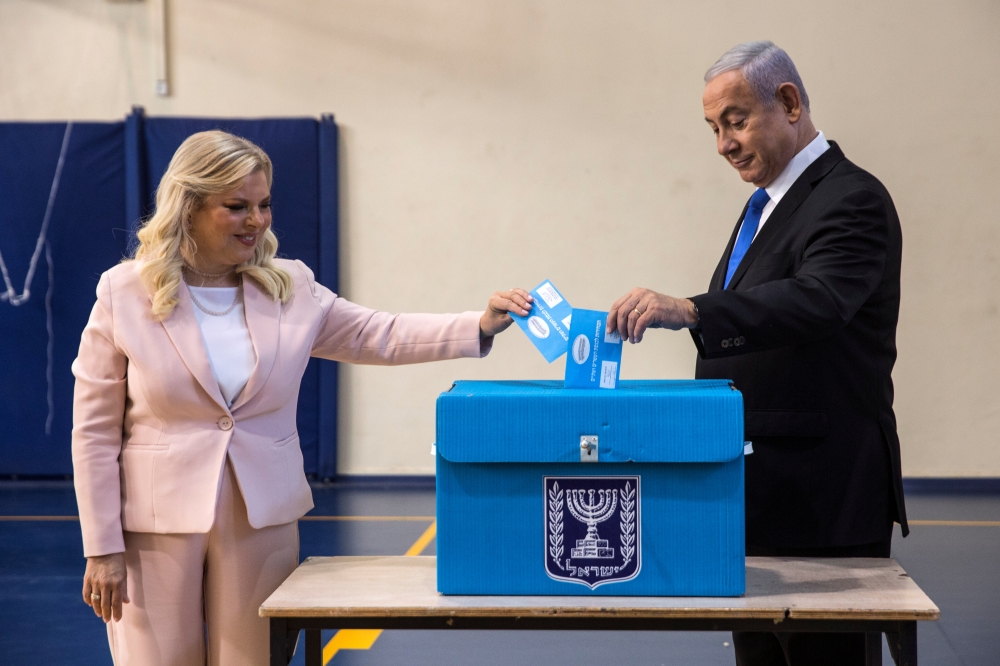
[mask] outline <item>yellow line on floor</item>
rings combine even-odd
[[[322,664],[326,666],[341,649],[369,650],[383,631],[379,629],[370,630],[362,629],[343,629],[338,631],[323,649]],[[419,556],[436,536],[436,520],[422,534],[406,552],[404,556]]]
[[[323,662],[324,666],[341,650],[347,649],[356,650],[369,650],[381,634],[383,630],[350,629],[352,630],[339,630],[323,649]]]
[[[432,522],[430,526],[425,531],[411,547],[407,551],[404,555],[407,556],[419,556],[436,536],[436,522]]]

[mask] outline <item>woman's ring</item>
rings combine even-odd
[[[91,599],[95,601],[99,601],[101,599],[101,595],[92,593],[90,596],[91,596]]]

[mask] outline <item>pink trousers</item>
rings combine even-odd
[[[258,617],[258,607],[298,565],[298,522],[254,530],[248,523],[247,510],[228,462],[223,477],[214,526],[207,534],[162,534],[125,532],[127,588],[131,603],[123,605],[122,621],[107,623],[112,655],[116,666],[266,666],[269,662],[269,627],[266,619]]]

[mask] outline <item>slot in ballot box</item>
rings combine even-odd
[[[616,390],[565,389],[560,381],[458,381],[437,400],[437,584],[442,594],[576,595],[737,596],[745,592],[744,537],[743,396],[725,380],[622,381]]]

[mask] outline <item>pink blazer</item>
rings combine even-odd
[[[294,295],[285,305],[266,296],[250,278],[244,281],[245,314],[257,361],[248,383],[230,410],[226,405],[212,371],[187,287],[182,284],[176,309],[162,322],[151,318],[150,297],[139,281],[137,261],[121,264],[103,274],[97,286],[97,300],[81,340],[79,354],[72,367],[75,378],[72,449],[77,499],[86,557],[124,551],[123,530],[162,533],[205,533],[213,526],[217,492],[228,453],[254,528],[293,522],[314,507],[296,431],[296,408],[300,382],[310,356],[352,363],[397,365],[487,354],[489,345],[480,344],[479,313],[447,314],[385,314],[350,303],[316,282],[311,271],[300,261],[276,260],[294,279]]]

